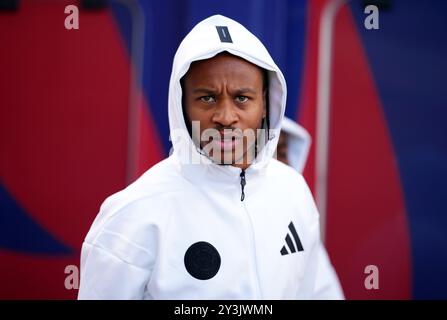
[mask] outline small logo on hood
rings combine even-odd
[[[296,230],[293,224],[293,222],[290,222],[289,226],[289,230],[292,235],[293,239],[294,237],[295,245],[293,242],[291,238],[289,233],[285,236],[286,245],[283,246],[280,252],[282,256],[283,255],[288,255],[289,251],[287,250],[286,246],[290,249],[290,253],[295,253],[296,251],[301,252],[299,251],[304,251],[304,249],[301,242]]]
[[[212,278],[216,275],[220,268],[221,263],[221,259],[219,254],[217,250],[214,246],[207,242],[202,241],[193,244],[188,248],[185,254],[184,258],[184,262],[186,269],[190,275],[197,279],[202,280],[207,280]]]
[[[222,43],[233,43],[232,39],[227,26],[216,26],[217,32]]]

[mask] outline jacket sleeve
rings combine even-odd
[[[297,292],[296,299],[301,300],[343,300],[344,298],[343,292],[336,273],[330,261],[326,251],[322,243],[318,239],[310,249],[308,260],[304,272],[304,276]]]
[[[136,246],[128,240],[120,235],[104,231],[99,236],[97,240],[93,243],[84,242],[82,247],[81,258],[81,273],[80,286],[78,294],[78,299],[82,300],[87,299],[118,299],[122,300],[135,299],[139,300],[144,298],[144,294],[146,290],[146,286],[150,279],[151,272],[149,267],[151,258],[145,250]]]
[[[316,276],[315,283],[315,287],[312,299],[321,300],[343,300],[344,296],[339,280],[335,271],[331,263],[327,252],[322,243],[319,243],[316,249],[317,251],[317,259],[318,259]]]
[[[309,215],[313,217],[312,224],[308,227],[312,231],[313,239],[308,262],[305,273],[306,277],[304,287],[301,293],[298,294],[298,298],[321,300],[337,300],[344,299],[343,291],[336,273],[331,263],[327,252],[321,240],[319,217],[319,213],[311,193],[303,178],[305,199],[305,204],[309,211]]]

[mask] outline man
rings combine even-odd
[[[298,172],[302,173],[307,159],[311,143],[311,138],[308,132],[302,127],[292,120],[286,117],[283,118],[280,136],[277,147],[277,160],[289,165],[296,169]]]
[[[320,292],[316,283],[330,271],[326,263],[321,263],[323,247],[320,241],[318,214],[310,192],[302,176],[296,171],[273,158],[286,103],[286,84],[282,74],[261,42],[240,24],[223,16],[217,15],[204,20],[194,27],[180,45],[174,59],[169,90],[169,121],[174,150],[170,156],[153,167],[125,189],[105,200],[84,242],[81,257],[81,279],[79,299],[308,299],[325,297],[337,283],[331,283]]]

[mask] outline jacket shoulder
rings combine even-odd
[[[105,231],[118,233],[123,236],[133,237],[131,233],[137,233],[137,229],[156,224],[157,220],[163,219],[163,215],[169,210],[169,200],[175,193],[179,193],[184,190],[186,181],[179,174],[174,162],[168,158],[156,164],[148,170],[135,181],[124,189],[113,194],[104,200],[85,240],[87,242],[94,243],[98,237],[99,234]]]
[[[315,220],[319,220],[319,215],[318,210],[315,204],[314,198],[310,189],[302,174],[293,168],[275,159],[271,159],[267,173],[270,181],[274,181],[280,190],[294,190],[294,195],[292,198],[288,197],[286,202],[297,204],[301,208],[306,208],[306,212],[310,213],[310,216],[306,214],[306,216],[311,217]]]
[[[271,159],[268,171],[270,176],[274,176],[281,180],[283,184],[284,183],[288,185],[290,184],[296,188],[297,184],[302,187],[307,187],[307,184],[302,174],[292,167],[281,162],[275,159]]]

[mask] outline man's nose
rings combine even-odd
[[[238,121],[238,116],[235,107],[230,99],[223,99],[225,100],[221,100],[217,107],[212,120],[216,123],[218,123],[225,127],[230,126],[234,124]]]

